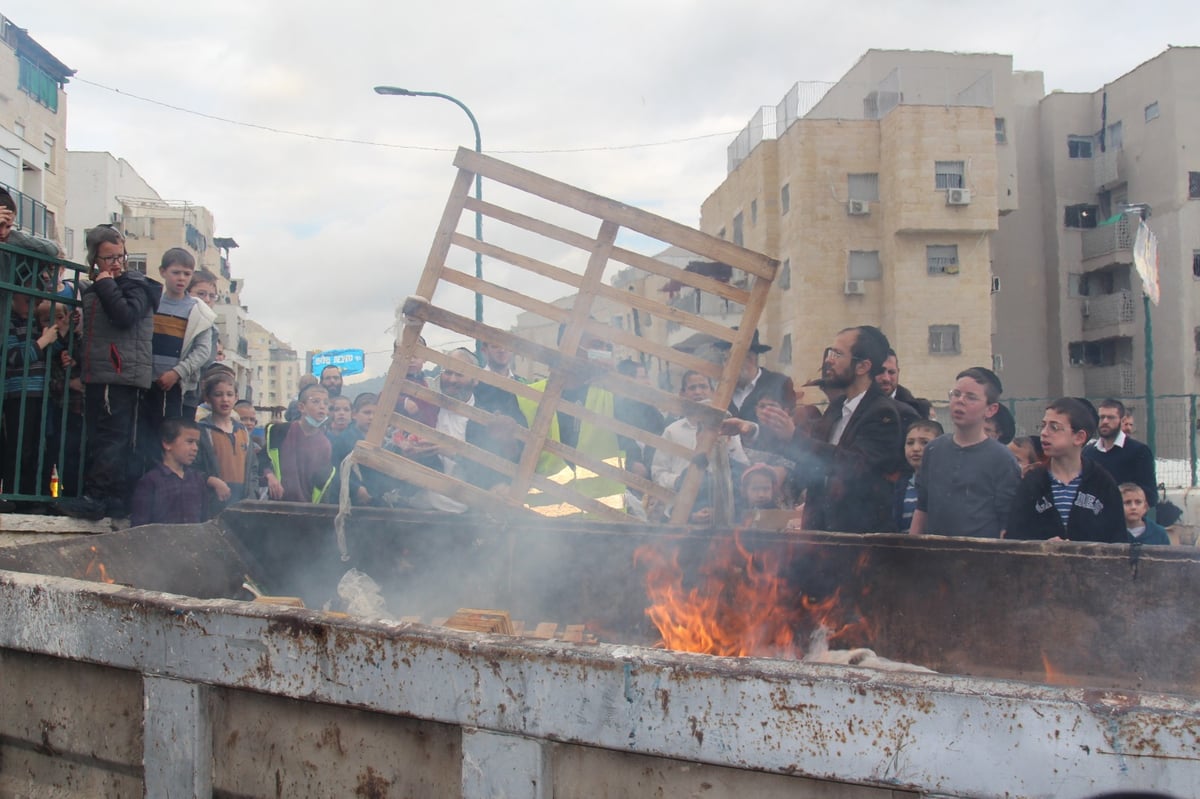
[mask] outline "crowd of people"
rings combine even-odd
[[[621,495],[629,513],[650,523],[671,518],[673,497],[696,470],[700,487],[689,521],[708,524],[722,492],[731,493],[739,521],[765,510],[785,511],[803,529],[1167,544],[1166,532],[1153,520],[1157,496],[1153,454],[1131,436],[1131,420],[1120,402],[1060,398],[1047,406],[1037,435],[1014,439],[1015,423],[1002,403],[999,376],[982,366],[965,369],[948,388],[948,425],[937,422],[931,401],[915,397],[901,384],[899,358],[879,328],[860,326],[839,331],[823,354],[820,376],[797,389],[790,376],[761,367],[760,356],[769,350],[755,333],[736,380],[727,416],[717,431],[720,457],[685,458],[587,420],[598,414],[692,450],[712,415],[698,411],[714,397],[714,383],[697,370],[681,374],[677,390],[696,412],[669,419],[657,407],[601,389],[583,374],[569,373],[561,396],[589,413],[556,413],[547,436],[630,475],[624,482],[602,469],[572,482],[572,487],[590,497]],[[82,312],[16,292],[10,301],[3,411],[3,484],[33,494],[52,468],[38,451],[67,452],[63,473],[83,475],[81,494],[57,503],[54,510],[77,518],[129,517],[132,523],[199,521],[244,498],[335,503],[343,479],[354,504],[464,511],[461,499],[363,467],[343,473],[342,462],[372,427],[379,399],[373,394],[344,397],[341,371],[334,365],[305,378],[284,419],[259,428],[254,406],[239,397],[234,375],[218,358],[220,343],[214,313],[218,282],[182,248],[168,250],[158,267],[158,281],[126,268],[125,240],[117,228],[103,224],[87,232],[88,279],[40,287],[79,300]],[[393,412],[515,464],[527,439],[514,431],[532,425],[538,403],[499,387],[507,380],[526,382],[513,372],[513,351],[484,341],[477,351],[456,349],[432,387],[419,357],[408,363],[408,379],[443,395],[437,404],[426,396],[402,395]],[[401,426],[388,426],[385,447],[432,473],[445,474],[488,491],[506,480],[501,472]],[[614,364],[612,342],[584,332],[577,353],[601,369],[612,368],[631,380],[648,382],[645,366],[632,358]],[[42,244],[12,230],[12,206],[0,194],[0,239],[35,251]],[[574,468],[549,446],[538,455],[540,473]],[[46,417],[53,420],[44,439],[26,434]],[[466,407],[487,411],[498,423],[479,423]],[[480,381],[471,375],[481,368],[504,380]],[[817,402],[805,402],[806,388],[821,392]],[[648,480],[667,491],[643,491]],[[84,463],[77,456],[85,428]]]

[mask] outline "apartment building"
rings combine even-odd
[[[1185,394],[1200,391],[1200,83],[1200,47],[1172,47],[1092,93],[1051,93],[1040,102],[1039,170],[1043,200],[1044,254],[1052,341],[1049,394],[1126,397],[1145,392],[1145,313],[1140,280],[1134,268],[1131,250],[1140,215],[1130,205],[1148,209],[1147,223],[1158,239],[1161,303],[1151,309],[1155,394]]]
[[[958,371],[975,364],[992,365],[993,293],[1004,280],[993,268],[993,240],[1003,216],[1016,211],[1022,192],[1015,150],[1007,143],[1012,124],[1040,100],[1040,75],[1014,73],[1010,56],[871,50],[834,86],[795,85],[777,106],[762,108],[728,149],[728,178],[702,203],[701,229],[779,259],[783,263],[758,328],[773,350],[765,356],[766,365],[804,379],[818,374],[822,351],[840,328],[871,323],[883,329],[900,355],[904,383],[922,396],[942,396]]]
[[[257,322],[247,319],[244,326],[249,358],[253,371],[253,380],[256,390],[253,400],[259,411],[260,423],[281,418],[287,406],[298,394],[300,376],[305,373],[302,360],[295,349]]]
[[[76,233],[70,226],[60,230],[63,211],[67,201],[66,160],[66,133],[67,99],[64,87],[74,72],[32,38],[27,31],[0,15],[0,106],[0,182],[17,201],[17,225],[28,233],[59,241],[63,246],[73,246]]]

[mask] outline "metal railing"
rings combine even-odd
[[[35,199],[13,187],[0,183],[13,198],[17,206],[16,219],[16,226],[20,229],[31,234],[45,238],[53,239],[55,235],[55,216],[42,202]]]
[[[1168,488],[1184,488],[1200,486],[1200,439],[1198,435],[1200,394],[1163,394],[1154,397],[1156,429],[1155,441],[1150,443],[1156,459],[1156,481]],[[1036,435],[1045,409],[1051,398],[1016,398],[1000,400],[1013,413],[1018,436]],[[1108,397],[1120,399],[1135,419],[1134,439],[1144,440],[1140,433],[1146,429],[1145,397],[1129,392],[1124,394],[1118,393],[1093,392],[1089,390],[1086,397],[1095,404]],[[1110,369],[1118,369],[1123,367],[1106,367]]]
[[[75,362],[81,357],[77,310],[81,307],[73,289],[85,267],[0,243],[0,318],[4,319],[5,334],[0,354],[0,385],[4,388],[3,425],[0,429],[0,499],[39,503],[51,500],[55,492],[64,496],[78,495],[82,486],[85,437],[81,385],[72,386]],[[39,342],[42,332],[52,326],[59,328],[53,342]],[[71,282],[60,294],[60,280]],[[57,485],[52,487],[52,473],[58,473]]]
[[[1084,330],[1093,330],[1105,327],[1134,321],[1135,307],[1133,296],[1130,291],[1123,290],[1112,294],[1086,297],[1081,306]]]
[[[776,135],[776,106],[761,106],[747,125],[727,148],[727,172],[732,173],[764,139],[774,139]]]
[[[1123,215],[1116,223],[1082,231],[1082,257],[1084,261],[1113,253],[1131,250],[1136,229],[1127,216]],[[1132,262],[1130,257],[1121,262]]]

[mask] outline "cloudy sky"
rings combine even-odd
[[[300,349],[360,347],[371,353],[390,352],[394,307],[416,284],[453,177],[453,147],[474,145],[469,121],[457,107],[438,99],[379,97],[371,88],[380,83],[451,93],[471,107],[481,126],[485,153],[694,226],[701,203],[725,176],[725,147],[760,105],[775,105],[795,81],[835,81],[870,47],[1012,53],[1015,69],[1043,71],[1047,90],[1092,91],[1171,45],[1200,44],[1200,16],[1185,2],[994,2],[918,0],[907,2],[690,2],[686,0],[579,2],[294,2],[213,0],[188,4],[117,0],[101,4],[64,1],[6,4],[1,11],[78,73],[68,87],[68,148],[107,151],[127,159],[164,198],[204,204],[215,214],[218,235],[237,238],[232,264],[252,316]],[[288,135],[206,119],[200,113],[328,139]],[[368,373],[386,368],[387,358],[368,355]],[[130,95],[185,109],[174,110]]]

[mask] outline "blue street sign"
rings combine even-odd
[[[319,377],[322,370],[326,367],[331,365],[339,367],[343,375],[354,375],[362,373],[365,369],[365,358],[363,349],[346,349],[344,350],[332,350],[313,354],[311,361],[311,371],[314,375]]]

